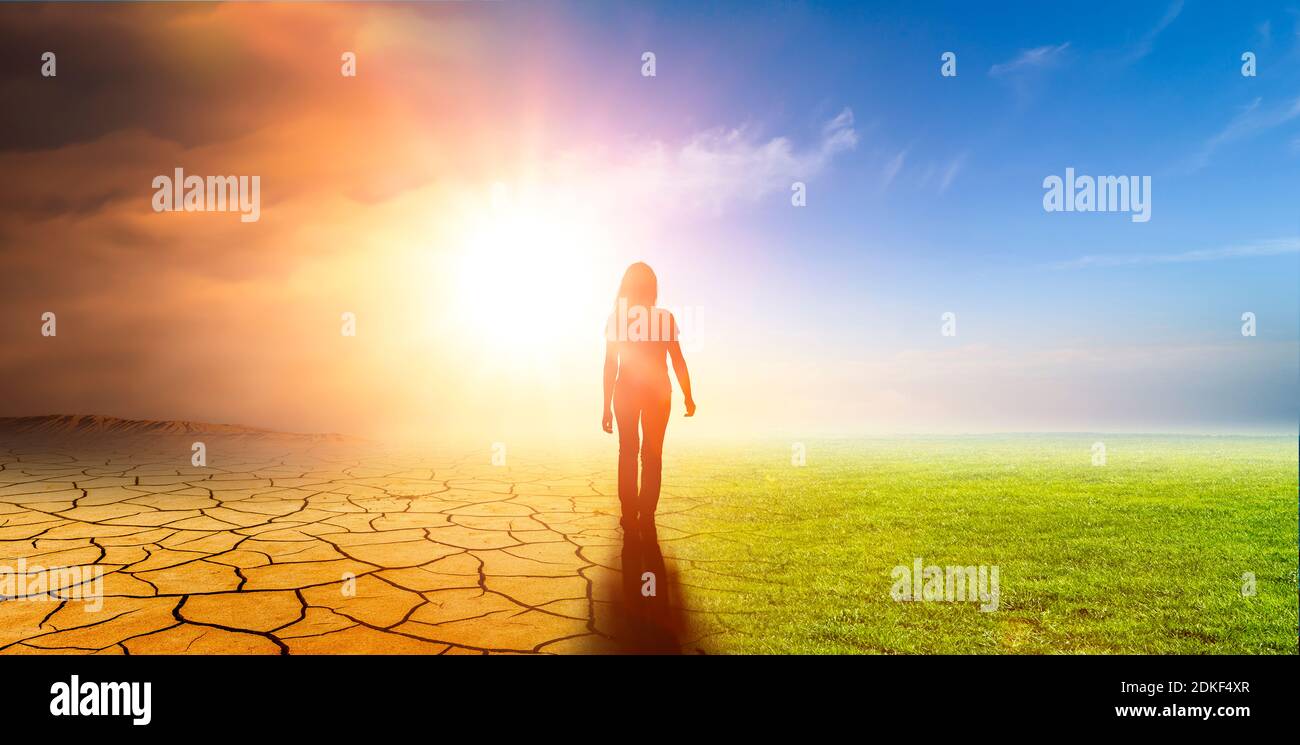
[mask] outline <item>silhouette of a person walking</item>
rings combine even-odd
[[[657,296],[657,277],[647,264],[639,262],[628,267],[619,288],[614,309],[606,326],[607,341],[604,368],[604,409],[601,428],[611,434],[616,419],[619,439],[618,488],[625,537],[639,535],[655,540],[655,512],[660,495],[663,443],[671,405],[671,388],[666,361],[670,359],[685,400],[687,418],[694,415],[696,406],[692,396],[688,371],[678,340],[678,328],[671,312],[654,306]],[[638,452],[641,460],[640,486],[638,490]]]

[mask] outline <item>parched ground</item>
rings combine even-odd
[[[392,454],[344,441],[283,439],[277,434],[222,437],[213,433],[149,435],[127,445],[114,424],[57,421],[59,433],[84,425],[112,447],[38,446],[38,433],[0,438],[0,597],[16,571],[83,566],[103,567],[102,609],[85,600],[0,599],[0,653],[571,653],[618,651],[935,654],[1297,654],[1296,450],[1294,437],[1056,435],[808,440],[805,464],[795,465],[790,442],[707,443],[669,440],[657,543],[627,544],[617,522],[614,443],[510,443],[508,465],[493,467],[488,446],[460,457],[441,451]],[[990,612],[973,602],[903,602],[894,597],[894,571],[920,560],[931,565],[999,567],[999,602]],[[207,440],[208,467],[190,466],[190,440]],[[1095,442],[1105,439],[1106,460],[1094,462]],[[647,572],[656,578],[655,595],[645,596]]]
[[[0,654],[51,653],[145,654],[570,653],[637,650],[637,641],[621,635],[621,538],[611,462],[559,469],[538,464],[491,465],[486,451],[471,458],[363,454],[344,445],[282,446],[208,440],[207,468],[190,465],[190,438],[159,437],[134,443],[74,447],[0,442],[0,583],[6,570],[15,589],[17,575],[56,567],[102,567],[102,608],[82,599],[12,596],[0,601]],[[654,594],[684,620],[675,627],[674,641],[687,651],[705,651],[718,619],[681,608],[673,577],[691,564],[673,557],[692,537],[666,526],[659,536],[669,562]],[[665,494],[660,513],[687,512],[696,506],[688,497]]]

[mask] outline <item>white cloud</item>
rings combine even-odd
[[[658,143],[633,156],[629,165],[632,172],[624,174],[635,187],[653,189],[658,195],[673,194],[680,204],[718,208],[735,201],[756,201],[778,191],[788,191],[795,180],[807,182],[822,172],[835,156],[856,146],[858,139],[852,111],[847,108],[823,126],[819,141],[811,148],[799,149],[785,136],[763,140],[749,127],[710,130],[696,134],[680,147],[670,148]]]
[[[856,147],[858,139],[852,111],[846,108],[822,126],[814,143],[799,148],[786,136],[762,137],[753,126],[711,129],[694,134],[679,144],[668,144],[661,141],[635,142],[615,150],[607,148],[568,152],[538,166],[537,175],[551,191],[599,209],[613,211],[628,219],[653,215],[657,221],[670,211],[707,209],[717,212],[739,203],[753,203],[778,193],[789,195],[793,182],[805,182],[813,190],[812,180],[825,171],[837,156]]]
[[[944,193],[950,186],[964,166],[967,154],[963,153],[951,161],[943,172],[939,188],[939,193]]]
[[[1179,15],[1183,8],[1183,0],[1175,0],[1154,28],[1144,35],[1140,41],[1124,56],[1123,63],[1129,64],[1137,61],[1149,55],[1153,48],[1156,39]]]
[[[891,184],[900,172],[906,159],[907,151],[905,150],[899,152],[886,164],[883,175],[883,185],[887,186]]]
[[[989,68],[989,75],[995,77],[1005,77],[1035,69],[1039,69],[1049,66],[1058,60],[1070,45],[1068,41],[1058,45],[1046,45],[1022,51],[1017,57],[1007,62],[995,64]]]
[[[1091,255],[1053,265],[1052,268],[1065,269],[1130,266],[1177,263],[1199,262],[1300,253],[1300,237],[1291,237],[1258,241],[1250,244],[1163,254],[1101,255]]]
[[[1300,98],[1296,98],[1287,105],[1269,110],[1262,106],[1263,98],[1256,98],[1228,122],[1224,128],[1206,140],[1198,150],[1188,159],[1187,171],[1195,171],[1207,166],[1214,154],[1221,146],[1261,133],[1282,125],[1300,116]]]
[[[963,169],[969,153],[962,153],[955,156],[945,163],[939,162],[931,162],[921,171],[916,179],[916,183],[921,189],[934,188],[940,194],[944,193],[952,184]]]

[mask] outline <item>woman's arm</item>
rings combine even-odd
[[[688,369],[682,353],[679,341],[675,338],[669,344],[668,349],[674,371],[685,399],[686,411],[685,416],[690,417],[694,415],[696,408],[692,393]]]
[[[613,416],[611,406],[618,365],[617,353],[613,341],[607,341],[603,374],[603,383],[604,403],[602,419],[602,429],[608,433],[613,433]]]

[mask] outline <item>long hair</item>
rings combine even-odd
[[[615,312],[617,313],[621,302],[626,304],[622,307],[629,308],[643,305],[647,312],[653,307],[657,299],[657,278],[653,270],[645,262],[636,262],[629,266],[622,278],[615,301]]]

